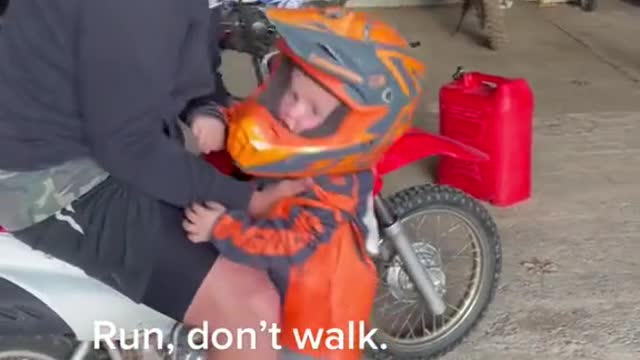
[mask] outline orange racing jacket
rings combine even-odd
[[[283,304],[283,312],[279,342],[289,355],[296,354],[303,359],[359,360],[363,354],[359,344],[360,333],[365,329],[361,324],[367,324],[373,305],[377,284],[375,267],[365,251],[365,239],[369,236],[377,236],[377,227],[371,225],[374,218],[372,197],[373,183],[373,174],[367,171],[344,176],[322,176],[314,178],[312,188],[303,194],[282,199],[262,218],[253,218],[243,211],[229,211],[220,217],[212,232],[214,244],[224,256],[236,262],[268,271],[280,294]],[[307,341],[304,347],[300,341],[306,337]]]

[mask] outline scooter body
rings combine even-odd
[[[101,282],[88,276],[79,268],[35,250],[20,241],[7,232],[0,233],[0,314],[7,314],[0,317],[0,336],[72,335],[79,341],[92,341],[99,332],[108,333],[107,322],[117,329],[121,329],[128,333],[136,329],[152,328],[171,329],[175,321],[143,305],[135,303]],[[101,326],[101,320],[106,323]]]

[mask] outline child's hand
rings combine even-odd
[[[223,206],[215,202],[207,202],[205,206],[196,203],[185,210],[185,218],[183,222],[183,227],[187,234],[187,236],[192,242],[197,243],[205,242],[210,240],[213,227],[218,219],[226,210]]]
[[[199,151],[206,154],[215,151],[222,150],[225,146],[225,131],[226,126],[223,120],[217,118],[210,115],[199,114],[194,117],[192,122],[191,129],[196,140]]]

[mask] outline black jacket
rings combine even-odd
[[[160,199],[178,206],[185,206],[194,201],[216,200],[232,208],[245,208],[252,192],[249,184],[224,176],[200,158],[188,152],[175,137],[167,136],[167,129],[176,129],[178,116],[191,99],[213,96],[218,88],[219,77],[214,70],[220,60],[212,43],[212,27],[207,0],[20,0],[11,2],[0,35],[0,169],[11,170],[41,169],[74,158],[90,156],[112,175]]]

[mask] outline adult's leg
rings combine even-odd
[[[55,217],[14,234],[18,238],[37,249],[43,251],[81,268],[89,275],[102,281],[135,301],[140,302],[179,321],[185,321],[187,325],[200,326],[206,321],[212,330],[217,326],[234,327],[238,325],[255,328],[259,335],[260,320],[275,321],[279,316],[278,295],[265,274],[220,259],[214,247],[209,244],[193,244],[186,237],[181,225],[183,215],[181,210],[153,199],[113,179],[109,178]],[[210,359],[275,359],[275,351],[261,341],[261,355],[252,350],[212,352]]]
[[[212,360],[243,360],[247,359],[274,360],[278,359],[278,353],[272,346],[270,333],[261,330],[261,321],[265,321],[269,329],[272,323],[278,324],[280,312],[280,298],[267,273],[231,261],[218,255],[212,244],[192,244],[185,236],[181,225],[183,216],[167,213],[164,228],[166,232],[164,239],[181,239],[166,244],[168,250],[157,252],[154,268],[142,302],[151,307],[174,317],[193,327],[201,327],[205,321],[210,335],[217,328],[228,329],[235,337],[240,329],[252,329],[256,336],[256,345],[253,349],[249,336],[243,336],[241,349],[236,348],[240,339],[235,338],[232,346],[227,349],[211,349],[208,355]],[[215,264],[209,260],[214,252],[216,257]],[[218,341],[225,344],[226,340],[222,334]],[[173,284],[168,290],[166,283]],[[171,296],[178,292],[179,297]]]

